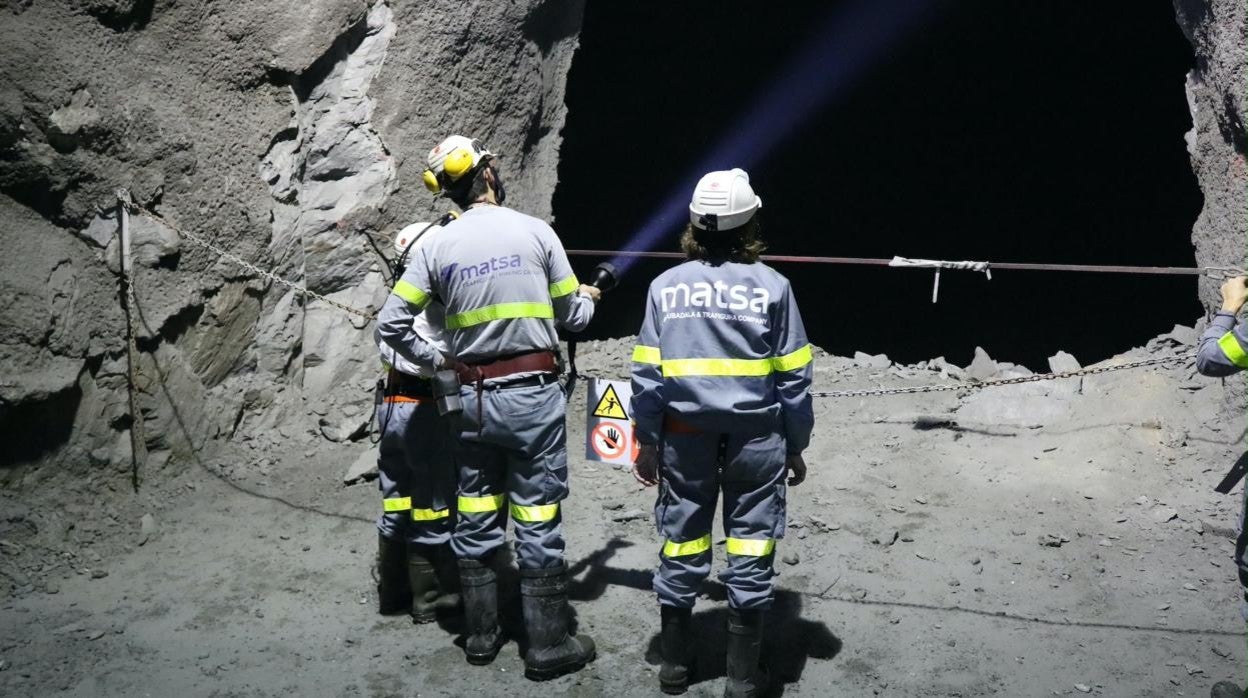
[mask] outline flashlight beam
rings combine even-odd
[[[1210,272],[1238,273],[1242,270],[1225,267],[1178,267],[1056,264],[1030,263],[990,262],[988,267],[993,270],[1045,271],[1166,275],[1200,275]],[[761,255],[760,260],[765,262],[786,263],[797,263],[870,266],[890,266],[891,259],[871,258],[776,255]],[[686,254],[678,252],[658,252],[568,249],[566,253],[573,256],[578,256],[665,259],[687,259]]]

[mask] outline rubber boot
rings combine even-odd
[[[730,608],[728,618],[727,655],[727,678],[724,694],[725,698],[752,698],[763,695],[767,687],[767,678],[760,665],[763,624],[763,610],[739,610]]]
[[[488,565],[479,560],[459,559],[458,565],[462,587],[462,594],[467,634],[464,647],[467,660],[472,665],[488,665],[495,659],[503,644],[503,637],[498,618],[498,601],[497,574]]]
[[[1210,698],[1248,698],[1248,691],[1239,688],[1236,684],[1226,681],[1216,683],[1212,688]]]
[[[378,544],[378,573],[377,578],[379,603],[378,610],[381,615],[396,615],[408,611],[412,604],[412,598],[406,563],[406,546],[404,541],[389,538],[379,533]]]
[[[584,635],[573,637],[569,634],[569,611],[567,603],[566,566],[561,563],[558,567],[542,569],[521,569],[522,609],[529,641],[529,646],[524,659],[526,678],[536,681],[546,680],[579,670],[595,658],[595,645],[592,639]]]
[[[413,622],[420,624],[434,622],[437,618],[437,601],[439,594],[439,580],[434,562],[436,551],[434,546],[421,544],[409,543],[407,547],[407,565],[409,585],[411,592],[411,615]]]
[[[434,605],[436,612],[440,615],[457,615],[462,612],[463,606],[459,571],[455,556],[448,544],[433,546],[433,560],[438,582],[438,592]]]
[[[687,691],[693,656],[693,647],[691,633],[691,615],[692,609],[661,605],[661,646],[662,662],[659,674],[660,689],[663,693],[674,695],[683,694]]]

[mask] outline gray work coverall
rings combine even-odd
[[[687,262],[660,275],[650,286],[645,317],[633,355],[632,408],[638,441],[661,446],[660,486],[655,509],[656,524],[664,542],[653,584],[662,605],[692,608],[700,582],[709,574],[712,560],[711,529],[717,495],[722,493],[728,567],[720,574],[734,609],[768,609],[772,601],[775,541],[784,535],[786,510],[785,456],[807,448],[814,419],[810,395],[812,353],[788,279],[764,264]]]
[[[1201,337],[1197,357],[1197,367],[1200,374],[1216,377],[1223,377],[1248,369],[1248,336],[1244,331],[1244,326],[1238,323],[1235,314],[1218,311]],[[1246,555],[1248,548],[1248,505],[1248,483],[1244,487],[1241,517],[1234,558],[1238,571],[1240,582],[1246,592],[1241,606],[1241,614],[1248,621],[1248,562]]]
[[[411,264],[378,315],[378,335],[400,354],[417,365],[436,366],[442,353],[412,330],[412,320],[436,297],[445,303],[449,356],[469,365],[529,352],[558,350],[556,323],[574,332],[583,329],[593,316],[593,301],[576,293],[579,286],[558,237],[546,223],[502,206],[476,205],[441,230],[435,238],[415,252]],[[532,377],[519,374],[488,381],[480,397],[481,423],[477,423],[478,394],[466,385],[462,391],[464,410],[456,451],[459,468],[456,527],[451,546],[459,558],[483,559],[505,542],[505,516],[514,519],[519,565],[532,569],[556,567],[563,561],[560,503],[568,494],[565,412],[566,402],[560,385],[553,380],[537,386],[509,388],[507,382]]]
[[[378,531],[388,538],[415,544],[439,545],[448,542],[454,523],[453,499],[456,487],[456,472],[453,455],[453,435],[448,421],[439,415],[435,404],[431,399],[416,401],[400,396],[388,396],[375,410],[380,435],[378,462],[378,482],[382,497],[382,511],[377,520]],[[385,368],[413,376],[428,378],[427,372],[395,354],[389,346],[382,344],[380,350]]]

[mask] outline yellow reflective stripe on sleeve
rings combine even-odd
[[[1221,349],[1230,362],[1241,369],[1248,369],[1248,352],[1245,352],[1233,332],[1227,332],[1218,340],[1218,344]]]
[[[575,276],[571,276],[549,285],[549,292],[551,297],[555,298],[567,295],[575,291],[579,288],[580,284]]]
[[[422,308],[428,304],[430,299],[429,295],[414,285],[401,279],[393,286],[392,293],[408,303],[415,306]]]
[[[411,511],[412,521],[434,521],[447,518],[449,517],[449,510],[445,509],[441,510],[427,509],[421,509],[413,508]]]
[[[809,344],[791,353],[771,359],[772,364],[775,371],[791,371],[805,366],[809,364],[813,361],[813,356],[811,347]]]
[[[654,347],[642,345],[636,345],[631,358],[633,362],[658,365],[662,363],[661,356],[661,351],[658,347]]]
[[[498,495],[475,497],[461,495],[457,497],[457,507],[459,512],[464,513],[483,513],[496,511],[500,509],[506,498],[502,493]]]
[[[497,320],[526,318],[547,319],[554,319],[553,307],[548,303],[518,302],[520,303],[507,303],[488,306],[446,316],[445,325],[447,329],[461,329]]]
[[[403,497],[399,498],[389,498],[383,499],[383,508],[386,513],[407,511],[411,509],[411,501],[410,497]]]
[[[773,372],[772,359],[691,358],[663,360],[661,364],[664,377],[710,376],[717,377],[728,376],[737,377],[766,376]]]
[[[774,539],[742,539],[729,537],[726,541],[726,553],[733,555],[749,556],[760,557],[769,555],[774,551],[775,543]]]
[[[711,546],[711,536],[708,534],[699,538],[689,541],[681,543],[669,540],[665,542],[662,551],[663,557],[677,557],[695,555],[708,551]]]
[[[517,521],[528,522],[544,522],[552,520],[557,516],[559,509],[558,503],[545,505],[525,506],[518,505],[513,503],[510,507],[511,516]]]

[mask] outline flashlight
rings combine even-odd
[[[616,267],[611,262],[603,262],[596,266],[591,276],[591,280],[588,285],[597,287],[603,294],[615,288],[618,282],[618,275]]]

